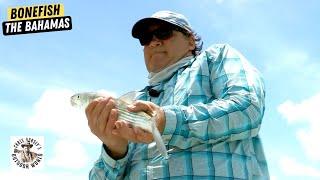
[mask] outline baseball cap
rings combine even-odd
[[[180,27],[191,33],[193,32],[192,28],[186,17],[183,15],[175,12],[169,11],[158,11],[149,17],[141,19],[135,23],[132,29],[132,36],[135,38],[139,38],[141,33],[144,33],[146,28],[152,23],[156,21],[161,21],[169,23]]]

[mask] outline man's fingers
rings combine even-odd
[[[98,101],[94,101],[92,102],[86,107],[85,112],[87,117],[90,116],[93,110],[98,103]]]
[[[133,111],[139,111],[148,110],[150,108],[146,101],[136,100],[138,101],[136,101],[128,107],[130,108],[128,109],[131,109]]]
[[[90,128],[94,126],[92,125],[95,124],[96,119],[94,118],[93,117],[92,111],[94,110],[98,103],[98,101],[94,101],[90,103],[86,108],[85,112],[88,120],[88,124]]]
[[[153,135],[149,132],[146,131],[139,127],[135,127],[136,137],[138,141],[146,143],[151,143],[153,140]]]
[[[102,112],[102,111],[106,105],[108,103],[109,99],[97,99],[98,103],[95,108],[94,108],[92,112],[92,116],[96,118],[97,119],[95,124],[93,125],[97,126],[99,118]]]
[[[118,118],[118,113],[116,109],[112,109],[110,112],[109,117],[109,119],[106,126],[105,131],[106,132],[107,132],[111,133],[114,128],[115,128],[115,124]]]
[[[116,127],[118,127],[111,132],[115,135],[116,135],[120,136],[128,140],[133,142],[144,143],[151,143],[153,140],[153,135],[149,132],[146,131],[139,127],[136,127],[124,121],[119,120],[119,121],[116,122]]]
[[[111,110],[115,107],[115,103],[113,99],[110,99],[107,104],[103,108],[98,120],[98,127],[101,132],[105,132],[106,127],[108,120],[109,122],[109,117]]]
[[[128,106],[128,110],[134,112],[144,111],[145,112],[150,115],[153,115],[153,112],[154,110],[150,104],[151,103],[149,103],[145,101],[138,100],[136,101],[131,105]]]
[[[130,127],[129,123],[128,123],[124,121],[120,120],[115,123],[116,129],[115,129],[111,132],[115,135],[121,136],[122,137],[128,140],[135,142],[137,142],[136,139],[136,133],[135,135],[134,131],[132,127]]]

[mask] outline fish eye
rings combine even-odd
[[[78,95],[77,97],[79,100],[80,96],[80,95]]]

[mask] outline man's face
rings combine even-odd
[[[195,47],[194,40],[192,36],[187,37],[182,33],[178,31],[173,30],[172,36],[167,39],[163,40],[159,39],[154,36],[149,44],[144,45],[144,53],[145,63],[148,71],[156,73],[160,71],[166,67],[176,62],[182,58],[187,56],[192,55],[192,51]],[[156,24],[149,26],[148,31],[151,32],[161,27],[161,25]]]
[[[28,146],[24,146],[23,148],[24,152],[29,152],[30,151],[30,147]]]

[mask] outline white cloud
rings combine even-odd
[[[309,55],[305,52],[300,50],[294,51],[296,50],[292,50],[290,51],[286,51],[281,55],[279,56],[278,54],[278,59],[274,59],[273,63],[271,63],[267,64],[267,69],[270,71],[281,71],[284,69],[291,69],[297,70],[301,69],[301,65],[305,65],[308,61],[308,59],[310,59]]]
[[[248,0],[215,0],[216,4],[224,4],[224,3],[228,5],[233,8],[239,8],[239,6],[242,6],[251,2]],[[210,1],[206,1],[205,3],[212,3],[212,1],[208,0]]]
[[[236,9],[240,7],[248,4],[249,2],[250,4],[250,0],[232,0],[230,1],[233,8],[234,9]]]
[[[8,125],[18,126],[22,124],[26,117],[28,117],[30,114],[26,109],[21,107],[10,104],[4,104],[0,103],[0,123],[2,122]],[[8,117],[10,117],[10,119],[14,119],[14,121],[8,121]]]
[[[320,153],[319,155],[320,149],[320,143],[319,139],[320,135],[320,130],[319,123],[313,127],[311,124],[309,129],[303,129],[298,131],[297,134],[298,139],[302,145],[304,150],[305,150],[306,154],[309,158],[310,159],[316,161],[320,161]],[[316,126],[318,127],[315,127]]]
[[[297,138],[305,151],[307,156],[312,160],[320,161],[320,143],[319,139],[320,135],[320,120],[319,122],[320,113],[319,109],[320,105],[320,92],[314,96],[299,103],[295,103],[290,100],[283,103],[278,106],[278,110],[283,117],[286,118],[289,124],[300,123],[304,123],[306,126],[299,128],[296,134]]]
[[[1,173],[0,174],[0,179],[4,179],[2,180],[8,179],[12,179],[17,180],[15,179],[32,180],[55,180],[59,179],[78,180],[87,180],[88,178],[88,173],[81,174],[71,173],[59,172],[61,173],[49,173],[41,172],[30,170],[22,170],[4,169],[0,169]]]
[[[50,166],[73,169],[80,169],[85,167],[88,163],[89,159],[88,154],[85,149],[81,143],[69,140],[59,140],[55,145],[53,150],[54,152],[54,156],[50,159],[48,159],[46,164]]]
[[[218,4],[220,4],[224,3],[225,0],[216,0],[217,5]]]
[[[42,87],[41,85],[36,83],[31,80],[24,77],[21,73],[15,72],[7,68],[1,67],[0,65],[0,81],[1,81],[12,84],[16,85],[21,86],[24,88],[29,88]]]
[[[268,74],[280,73],[283,74],[283,72],[290,72],[290,74],[295,75],[295,80],[302,79],[305,84],[307,82],[306,81],[315,79],[318,80],[320,79],[320,73],[319,71],[320,65],[319,61],[316,60],[316,58],[310,56],[307,52],[299,50],[283,50],[283,54],[282,55],[278,55],[274,58],[270,58],[273,59],[270,63],[266,64],[266,70]]]
[[[288,176],[296,176],[307,177],[311,177],[320,178],[320,170],[308,165],[298,163],[296,159],[289,157],[281,157],[279,161],[282,171]]]
[[[34,105],[34,114],[28,120],[28,128],[39,129],[44,130],[48,130],[56,134],[61,137],[76,140],[82,142],[91,143],[95,144],[100,142],[97,137],[92,134],[87,124],[87,120],[85,115],[84,110],[76,109],[70,105],[70,97],[75,93],[68,89],[49,89],[44,91],[44,92],[37,102]]]
[[[271,175],[270,178],[270,180],[278,180],[278,179],[275,175]]]
[[[22,77],[17,75],[17,74],[14,73],[5,68],[1,67],[0,68],[0,79],[5,79],[13,81],[17,81],[22,80]]]

